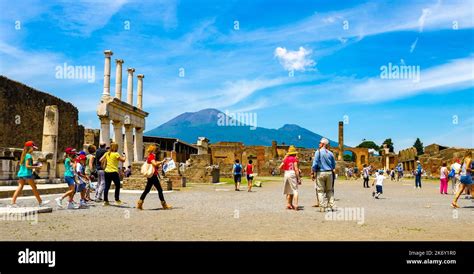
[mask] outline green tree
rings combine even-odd
[[[350,161],[348,162],[352,161],[352,155],[346,154],[344,154],[343,157],[344,161]]]
[[[421,155],[424,154],[424,150],[423,143],[419,140],[421,139],[417,138],[413,146],[415,147],[417,151],[417,155]]]
[[[371,141],[364,141],[357,146],[359,148],[368,148],[375,149],[377,152],[380,148],[375,142]]]
[[[385,143],[389,149],[389,152],[394,152],[394,148],[393,143],[391,139],[392,138],[390,138],[386,139],[382,144],[382,145],[381,149]]]

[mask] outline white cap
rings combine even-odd
[[[329,142],[327,138],[322,138],[320,141],[320,143],[323,143],[327,145],[328,143],[329,145]]]

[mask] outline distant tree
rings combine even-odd
[[[352,161],[352,155],[346,154],[345,153],[343,157],[344,161],[350,161],[348,162]]]
[[[385,140],[382,144],[381,148],[383,148],[383,145],[386,144],[389,149],[389,152],[394,152],[394,148],[393,143],[391,139],[392,138],[389,138]]]
[[[364,141],[357,146],[359,148],[367,148],[371,149],[370,148],[374,149],[378,151],[380,148],[375,142],[371,141]]]
[[[419,140],[421,139],[417,138],[413,146],[415,147],[417,151],[417,155],[421,155],[424,154],[424,150],[423,143]]]

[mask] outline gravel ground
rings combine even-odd
[[[192,185],[184,189],[165,194],[165,198],[174,208],[170,210],[162,210],[156,192],[149,194],[144,205],[145,210],[139,211],[134,207],[140,193],[122,193],[121,198],[126,205],[104,207],[100,204],[92,204],[89,209],[69,210],[54,208],[53,213],[38,214],[38,222],[0,220],[0,240],[26,240],[30,241],[53,240],[70,240],[74,241],[87,240],[109,240],[113,241],[130,240],[207,240],[215,241],[224,240],[317,240],[395,240],[455,240],[470,241],[474,240],[474,203],[463,198],[459,202],[461,209],[452,210],[449,205],[453,195],[440,195],[438,183],[425,181],[423,190],[414,189],[412,179],[401,182],[393,182],[385,181],[384,193],[379,200],[373,199],[371,193],[373,189],[363,189],[361,180],[355,181],[337,180],[336,185],[336,205],[341,211],[348,207],[363,210],[363,218],[351,220],[330,220],[328,215],[311,206],[315,203],[313,183],[308,180],[304,181],[300,189],[300,205],[304,208],[298,212],[285,209],[282,183],[280,177],[271,182],[264,182],[262,188],[254,188],[254,192],[241,191],[237,192],[233,190],[233,185],[226,184],[216,185]],[[19,204],[23,206],[35,205],[32,197],[19,200]],[[0,206],[6,206],[10,201],[2,198]],[[52,206],[57,195],[48,195]],[[108,196],[113,200],[113,191]]]

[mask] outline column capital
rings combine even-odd
[[[133,68],[127,68],[127,70],[130,74],[131,73],[135,72],[135,69]]]
[[[112,123],[115,125],[122,125],[122,121],[118,120],[112,120]]]
[[[144,74],[139,74],[138,73],[137,78],[141,79],[145,78]]]
[[[117,65],[118,64],[123,64],[124,62],[124,60],[122,59],[115,59]]]
[[[101,121],[102,122],[110,122],[110,118],[107,116],[99,116],[99,118]]]
[[[105,57],[111,57],[113,54],[114,53],[110,50],[105,50],[104,53]]]

